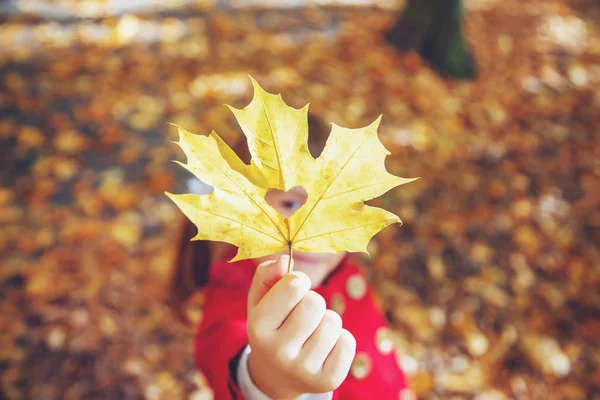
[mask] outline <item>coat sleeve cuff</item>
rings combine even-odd
[[[250,376],[248,368],[248,357],[250,353],[250,347],[248,344],[243,350],[239,359],[237,371],[237,381],[241,392],[246,400],[273,400],[265,394],[255,385]],[[315,394],[305,394],[297,398],[297,400],[331,400],[334,393],[330,392],[329,393]]]

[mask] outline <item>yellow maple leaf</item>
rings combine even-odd
[[[179,144],[187,158],[187,164],[179,163],[200,179],[214,188],[212,193],[203,195],[166,193],[182,211],[198,227],[198,234],[191,240],[211,240],[227,242],[239,247],[232,261],[259,257],[278,252],[297,250],[305,252],[367,252],[367,244],[375,234],[388,225],[402,222],[395,214],[382,209],[365,205],[364,202],[379,196],[396,186],[416,180],[397,177],[387,172],[384,163],[385,157],[390,154],[378,139],[377,132],[381,117],[368,126],[360,129],[348,129],[332,124],[332,130],[321,155],[314,159],[308,149],[308,106],[298,109],[291,108],[278,96],[265,92],[253,78],[254,98],[248,106],[241,110],[231,108],[246,137],[252,158],[250,165],[245,164],[225,142],[214,132],[207,136],[193,134],[178,126]],[[269,189],[289,190],[298,186],[304,187],[308,195],[306,202],[291,217],[285,218],[267,203],[265,196]]]

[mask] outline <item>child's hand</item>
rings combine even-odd
[[[351,333],[342,328],[342,318],[334,311],[326,309],[326,303],[320,295],[310,289],[311,283],[307,275],[299,271],[286,274],[289,256],[282,256],[278,261],[265,262],[257,267],[249,294],[248,303],[248,334],[251,351],[248,361],[250,375],[255,384],[267,395],[275,399],[292,399],[304,393],[323,393],[335,390],[346,378],[355,354],[356,342]]]

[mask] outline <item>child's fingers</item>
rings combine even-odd
[[[278,330],[278,336],[285,345],[285,351],[288,353],[289,359],[294,359],[298,354],[307,340],[317,328],[321,322],[326,311],[326,303],[322,296],[313,291],[308,291],[291,312]]]
[[[276,283],[264,296],[252,311],[258,318],[253,322],[259,327],[261,335],[265,337],[279,328],[294,308],[302,299],[310,289],[311,283],[307,275],[298,271],[287,274]]]
[[[325,361],[322,371],[326,381],[325,385],[334,389],[338,387],[345,379],[349,371],[356,352],[356,341],[354,337],[349,331],[342,329],[339,339]]]
[[[286,255],[277,260],[272,260],[261,263],[256,269],[248,296],[248,310],[254,308],[273,285],[286,274],[287,266],[290,257]]]
[[[338,313],[331,310],[326,310],[324,315],[320,323],[317,328],[304,344],[302,348],[300,356],[306,370],[310,373],[314,374],[321,370],[326,359],[338,341],[342,331],[342,320]]]

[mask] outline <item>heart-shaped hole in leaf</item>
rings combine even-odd
[[[305,204],[308,195],[305,189],[299,185],[287,191],[288,192],[277,189],[271,189],[265,194],[265,199],[267,203],[283,216],[287,218],[291,217],[299,208]]]

